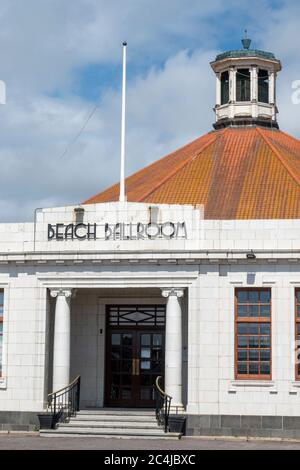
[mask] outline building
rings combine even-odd
[[[81,375],[81,408],[122,407],[154,407],[152,385],[158,375],[163,377],[165,391],[172,397],[171,412],[187,416],[187,434],[300,437],[300,369],[297,352],[300,329],[300,142],[278,129],[276,101],[276,77],[282,66],[272,53],[250,49],[250,40],[243,39],[243,49],[219,54],[211,65],[216,77],[215,129],[126,179],[127,202],[118,203],[119,185],[115,185],[79,205],[36,210],[34,223],[0,225],[1,350],[0,419],[3,429],[27,429],[35,426],[37,414],[46,408],[48,394],[67,386],[76,376]]]

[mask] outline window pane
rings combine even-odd
[[[269,361],[270,359],[270,350],[268,349],[264,349],[266,350],[261,350],[260,353],[260,360],[263,361]]]
[[[238,333],[241,334],[247,334],[249,332],[248,323],[238,323]]]
[[[259,324],[257,323],[250,323],[249,326],[249,333],[252,334],[259,334]]]
[[[249,345],[252,349],[252,347],[256,348],[254,347],[259,347],[259,337],[257,336],[249,336]]]
[[[237,294],[237,299],[238,303],[244,303],[248,301],[248,291],[244,290],[239,290]]]
[[[298,305],[297,308],[297,316],[300,317],[300,305]]]
[[[259,374],[259,367],[258,363],[254,362],[251,362],[249,365],[249,374]]]
[[[112,334],[112,345],[120,345],[121,343],[121,335],[119,334]]]
[[[238,316],[241,317],[247,317],[248,315],[248,310],[247,306],[243,305],[238,305]]]
[[[258,361],[259,359],[259,350],[255,349],[251,349],[249,352],[249,359],[251,360]]]
[[[259,306],[257,305],[249,305],[249,316],[252,317],[258,317],[259,315]]]
[[[271,299],[271,294],[270,290],[265,290],[260,292],[260,301],[263,303],[270,303]]]
[[[228,103],[229,99],[229,75],[228,71],[226,71],[221,74],[221,105],[224,104]]]
[[[241,361],[246,361],[247,359],[247,351],[242,349],[239,349],[238,352],[238,360]]]
[[[300,290],[297,290],[296,293],[297,302],[300,303]]]
[[[249,291],[249,302],[252,303],[257,303],[259,300],[259,291]]]
[[[247,337],[243,336],[238,336],[238,347],[247,347],[248,340]]]
[[[132,335],[130,334],[122,334],[122,344],[123,346],[127,346],[132,345]]]
[[[154,334],[153,337],[153,344],[154,346],[158,346],[162,345],[162,335],[160,334]]]
[[[270,373],[270,363],[268,362],[262,362],[260,365],[260,373],[262,374],[269,375]]]
[[[269,75],[267,70],[259,69],[258,74],[258,100],[259,102],[268,103],[269,101]]]
[[[270,333],[270,324],[266,323],[261,323],[260,326],[260,333],[262,334],[269,335]]]
[[[247,363],[238,362],[238,374],[247,374]]]
[[[270,312],[271,310],[270,305],[262,305],[260,306],[261,312],[261,316],[264,317],[270,317]]]
[[[249,69],[239,69],[237,70],[236,79],[236,97],[237,101],[250,101],[250,73]]]
[[[270,337],[268,336],[261,336],[260,339],[260,347],[263,348],[269,348],[270,346]]]
[[[151,343],[151,335],[149,334],[142,334],[141,337],[141,344],[146,346],[147,345],[149,346]]]

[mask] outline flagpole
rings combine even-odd
[[[123,41],[123,72],[122,95],[122,111],[121,134],[121,151],[120,174],[120,189],[119,202],[125,202],[125,135],[126,113],[126,51],[127,43]]]

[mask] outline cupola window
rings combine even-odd
[[[226,72],[222,72],[221,77],[221,105],[228,103],[229,99],[229,75],[228,71],[224,71]]]
[[[268,72],[267,70],[259,69],[258,76],[258,100],[259,102],[268,103],[269,101],[269,79]]]
[[[248,69],[239,69],[237,70],[236,79],[236,100],[239,101],[250,101],[250,70]]]

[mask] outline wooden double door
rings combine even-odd
[[[155,405],[153,389],[157,376],[164,376],[164,328],[157,327],[152,327],[133,326],[128,328],[116,327],[108,327],[106,342],[106,379],[105,402],[106,406],[135,407],[154,407]]]

